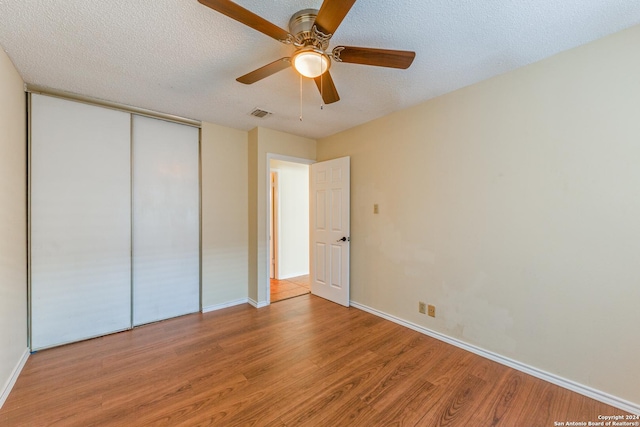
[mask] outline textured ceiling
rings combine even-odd
[[[300,121],[300,80],[291,68],[251,85],[239,84],[235,78],[281,57],[290,55],[292,49],[202,5],[195,0],[0,0],[0,43],[27,83],[126,104],[245,130],[262,126],[312,138],[323,137],[530,63],[640,23],[640,0],[358,0],[332,38],[331,46],[347,45],[416,51],[416,59],[408,71],[350,64],[334,64],[330,70],[342,100],[320,109],[321,99],[313,81],[305,80],[302,85],[302,112],[305,120]],[[305,8],[319,8],[322,0],[237,0],[237,3],[285,29],[292,13]],[[248,114],[257,106],[274,114],[262,120]]]

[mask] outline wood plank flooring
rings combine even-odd
[[[305,275],[282,280],[274,279],[270,279],[270,302],[275,302],[294,297],[304,295],[310,293],[310,282],[309,275]]]
[[[346,308],[308,294],[259,309],[243,305],[210,313],[190,315],[83,342],[32,354],[0,413],[0,426],[341,426],[551,426],[557,421],[596,421],[599,414],[620,414],[624,412],[545,382],[354,308]]]

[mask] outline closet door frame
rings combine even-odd
[[[38,94],[124,112],[130,115],[129,127],[130,139],[130,213],[131,219],[129,224],[130,234],[130,254],[129,258],[130,266],[130,316],[129,327],[122,330],[134,329],[133,320],[133,250],[132,246],[133,230],[133,169],[133,158],[132,123],[134,114],[194,127],[198,129],[198,220],[198,261],[199,265],[198,280],[199,297],[198,310],[202,312],[203,291],[202,286],[202,130],[200,121],[118,103],[93,98],[26,83],[25,87],[27,102],[27,178],[27,234],[28,238],[27,253],[27,290],[28,294],[27,309],[27,343],[30,350],[34,352],[33,341],[33,292],[32,283],[33,275],[32,252],[32,158],[32,94]],[[50,347],[67,344],[61,342]],[[114,331],[107,334],[119,332]]]

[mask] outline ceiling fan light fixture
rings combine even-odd
[[[318,49],[312,48],[304,48],[295,53],[292,59],[292,63],[295,70],[303,76],[310,78],[315,78],[325,73],[329,68],[331,64],[330,59],[326,53]]]

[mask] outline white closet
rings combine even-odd
[[[138,325],[197,311],[199,307],[199,199],[198,129],[141,116],[134,116],[133,123],[133,277],[133,324]]]
[[[192,127],[133,115],[129,113],[32,93],[30,115],[30,266],[31,348],[35,350],[63,344],[127,329],[140,324],[199,311],[199,189],[198,130]]]
[[[120,330],[130,327],[131,283],[131,267],[130,258],[131,236],[130,203],[131,199],[130,164],[130,114],[45,96],[32,95],[31,110],[31,266],[31,279],[32,347],[36,349],[71,342]]]

